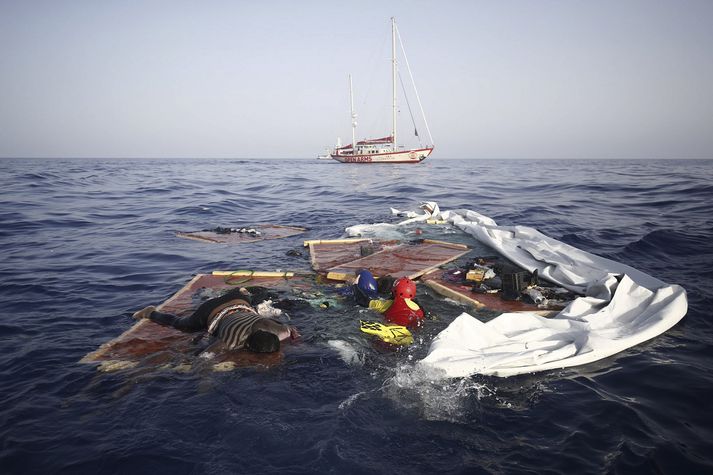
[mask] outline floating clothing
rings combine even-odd
[[[413,338],[411,333],[406,327],[398,325],[383,324],[379,322],[364,321],[360,321],[360,330],[365,333],[377,336],[384,342],[397,345],[409,345],[413,343]]]
[[[151,312],[148,317],[152,321],[162,325],[169,326],[184,332],[195,332],[208,330],[208,333],[223,341],[231,349],[239,349],[245,346],[245,342],[253,332],[253,327],[256,322],[262,320],[259,329],[273,333],[279,337],[278,333],[290,333],[289,327],[271,318],[261,316],[241,297],[246,297],[235,289],[222,296],[205,301],[192,315],[180,317],[172,314],[155,311]]]
[[[252,329],[255,322],[264,318],[253,311],[244,309],[233,309],[220,318],[216,317],[217,324],[213,334],[227,345],[228,349],[239,349],[245,346],[246,339],[252,334]]]
[[[373,300],[369,302],[369,308],[384,314],[387,321],[399,325],[410,327],[418,326],[424,318],[424,313],[420,306],[410,299],[397,299],[396,301],[392,300]]]
[[[212,335],[214,334],[219,322],[225,317],[233,313],[240,311],[251,313],[257,313],[255,310],[248,306],[243,304],[234,304],[226,307],[222,309],[216,314],[212,318],[208,327],[208,333]]]
[[[385,318],[389,322],[408,327],[414,327],[420,325],[424,318],[424,312],[417,304],[409,299],[397,299],[394,302],[384,314]]]

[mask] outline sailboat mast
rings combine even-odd
[[[397,102],[396,95],[397,95],[396,72],[396,33],[395,18],[391,16],[392,28],[392,134],[391,132],[394,151],[397,149],[396,130]]]
[[[349,83],[350,105],[352,125],[352,154],[356,154],[356,125],[357,127],[356,114],[354,108],[353,94],[352,77],[349,73]]]

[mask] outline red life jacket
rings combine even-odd
[[[397,298],[384,314],[386,321],[396,324],[408,327],[415,327],[419,325],[424,318],[424,312],[415,302],[411,301],[412,305],[416,306],[415,310],[408,306],[407,299]]]

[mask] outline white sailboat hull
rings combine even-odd
[[[428,148],[381,153],[367,154],[358,154],[354,155],[350,152],[339,152],[331,154],[331,158],[342,163],[419,163],[427,158],[434,149],[430,147]]]

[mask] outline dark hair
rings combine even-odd
[[[269,300],[276,301],[279,297],[276,293],[264,287],[258,286],[250,286],[245,289],[249,292],[249,296],[247,298],[252,306],[256,306],[264,301]],[[245,296],[242,298],[246,298]]]
[[[248,337],[245,344],[246,349],[258,353],[269,353],[279,351],[280,347],[280,341],[276,334],[260,330],[257,330]]]
[[[378,289],[378,293],[383,294],[390,294],[396,279],[390,275],[380,277],[377,281]]]

